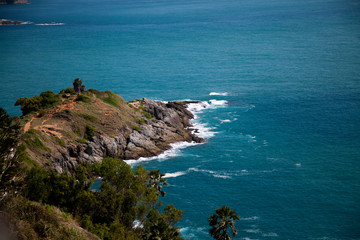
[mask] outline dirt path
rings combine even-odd
[[[29,122],[26,123],[24,127],[24,133],[25,133],[29,130],[30,130],[31,125],[32,121],[39,115],[35,115],[37,116],[32,117]]]
[[[76,110],[80,110],[75,107],[75,102],[76,96],[71,96],[68,98],[72,100],[71,101],[70,103],[65,103],[63,102],[67,99],[62,98],[62,103],[59,105],[58,106],[53,113],[48,114],[44,119],[39,126],[35,126],[35,129],[42,130],[49,132],[54,135],[58,135],[56,134],[54,134],[54,129],[58,129],[55,127],[57,126],[47,125],[51,127],[45,127],[44,124],[52,118],[54,114],[61,111],[65,109]],[[40,115],[38,114],[36,115],[30,119],[30,121],[25,124],[24,129],[24,133],[25,133],[30,130],[31,126],[31,124],[33,121],[35,119]]]

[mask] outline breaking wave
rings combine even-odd
[[[212,92],[208,94],[211,96],[227,96],[230,94],[227,92]]]
[[[196,145],[198,143],[192,142],[176,142],[178,143],[174,143],[170,144],[171,148],[171,149],[165,151],[159,155],[158,156],[150,157],[142,157],[136,160],[132,159],[133,160],[125,160],[123,161],[130,165],[134,165],[143,162],[145,162],[157,159],[160,160],[166,160],[166,159],[174,157],[178,155],[181,149],[187,148],[187,147]]]

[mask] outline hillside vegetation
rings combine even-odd
[[[118,95],[109,91],[103,92],[91,89],[86,91],[84,86],[77,91],[72,88],[64,89],[58,94],[48,91],[31,98],[20,98],[15,104],[21,106],[23,117],[10,118],[1,107],[0,134],[1,146],[0,165],[1,169],[0,194],[0,235],[13,239],[173,239],[181,239],[179,230],[175,225],[181,218],[183,212],[172,205],[163,206],[159,198],[165,196],[164,188],[167,184],[159,170],[148,171],[140,165],[133,169],[122,160],[127,157],[140,156],[152,156],[168,148],[169,143],[181,140],[190,141],[201,141],[188,130],[189,125],[188,121],[192,116],[181,103],[161,103],[146,99],[138,100],[127,103]]]

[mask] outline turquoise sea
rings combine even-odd
[[[164,201],[186,211],[179,225],[184,239],[209,239],[207,218],[221,205],[228,205],[235,209],[242,219],[235,225],[240,232],[235,239],[291,239],[347,240],[360,238],[360,2],[356,0],[102,0],[32,0],[30,5],[0,6],[0,18],[25,21],[30,23],[18,26],[0,26],[0,105],[12,115],[20,115],[20,109],[13,106],[18,97],[30,97],[48,89],[56,92],[71,85],[74,78],[81,78],[87,87],[114,91],[128,100],[145,97],[164,101],[190,99],[202,101],[207,108],[192,108],[198,118],[193,121],[207,139],[207,143],[176,149],[152,160],[142,162],[147,169],[158,168],[167,175],[169,184]]]

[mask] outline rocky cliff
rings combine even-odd
[[[57,172],[70,171],[78,164],[86,164],[100,161],[105,157],[114,157],[122,159],[137,159],[141,157],[148,157],[155,156],[170,148],[170,144],[181,141],[193,142],[203,142],[204,140],[191,133],[191,125],[189,121],[194,116],[186,108],[186,102],[174,102],[164,103],[147,99],[135,100],[127,103],[118,95],[109,91],[103,92],[95,90],[90,90],[83,93],[84,99],[76,96],[63,93],[61,97],[61,102],[52,108],[23,116],[24,128],[23,141],[27,147],[28,157],[40,165],[53,167]]]

